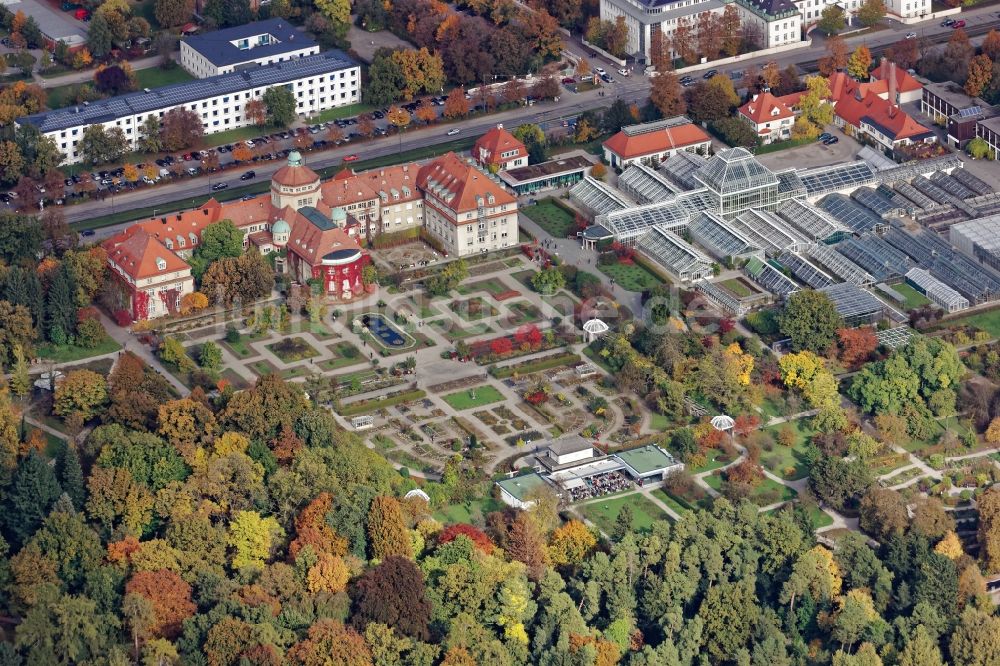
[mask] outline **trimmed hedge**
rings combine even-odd
[[[581,357],[575,353],[564,353],[533,361],[501,367],[494,366],[489,368],[489,372],[494,378],[501,379],[509,378],[516,372],[522,374],[528,374],[532,373],[581,362]]]
[[[338,408],[337,411],[342,417],[351,417],[381,408],[388,407],[422,398],[426,396],[426,391],[419,389],[394,394],[390,394],[384,398],[380,399],[369,399],[352,403]]]

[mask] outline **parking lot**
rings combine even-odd
[[[840,142],[830,145],[825,145],[819,140],[800,146],[758,155],[758,160],[768,168],[778,171],[789,168],[804,169],[836,163],[851,161],[859,149],[859,144],[853,139],[847,136],[840,130],[832,126],[827,126],[824,131],[838,138]]]

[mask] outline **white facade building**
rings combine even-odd
[[[680,25],[687,23],[696,33],[699,16],[707,12],[722,15],[728,2],[733,2],[738,10],[743,26],[754,26],[759,37],[761,49],[796,43],[802,39],[802,17],[799,10],[791,0],[600,0],[600,19],[614,22],[619,17],[623,17],[628,30],[626,51],[629,55],[638,57],[647,63],[651,62],[651,46],[655,44],[657,31],[662,31],[664,40],[669,41]]]
[[[245,115],[246,102],[261,98],[269,88],[281,86],[291,89],[296,99],[296,111],[301,116],[311,116],[328,109],[360,102],[360,65],[340,51],[330,51],[320,54],[195,81],[146,90],[81,105],[40,113],[16,119],[18,125],[33,124],[45,135],[53,138],[64,156],[64,165],[84,161],[79,143],[86,128],[93,125],[102,125],[107,129],[117,127],[121,129],[132,150],[136,150],[142,124],[149,116],[161,120],[168,111],[177,108],[186,108],[200,114],[205,136],[253,124]]]
[[[180,64],[188,72],[198,78],[205,78],[233,72],[251,66],[267,65],[320,53],[320,46],[285,20],[278,18],[211,32],[187,38],[180,42]]]

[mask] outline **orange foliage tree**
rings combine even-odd
[[[156,571],[142,571],[135,573],[126,585],[126,594],[137,594],[146,598],[151,602],[157,622],[152,628],[153,634],[165,638],[174,638],[180,634],[183,620],[193,615],[197,609],[191,598],[191,588],[176,572],[166,569]]]

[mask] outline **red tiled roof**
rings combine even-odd
[[[762,92],[738,109],[740,114],[751,120],[756,125],[764,124],[773,121],[794,117],[793,111],[769,92]]]
[[[673,127],[629,136],[622,130],[604,142],[603,146],[624,160],[635,158],[702,143],[710,141],[709,136],[700,128],[693,124],[686,124]]]
[[[271,178],[272,182],[287,187],[300,187],[311,184],[318,184],[320,180],[319,175],[307,166],[303,164],[297,166],[287,165],[281,168],[274,173]]]
[[[896,90],[901,93],[922,90],[923,86],[912,76],[905,69],[895,66]],[[877,81],[886,83],[886,94],[888,89],[887,86],[890,71],[893,67],[894,63],[887,60],[882,60],[876,68],[871,72],[870,77],[873,81]]]
[[[479,207],[480,201],[487,201],[490,194],[494,199],[494,205],[516,203],[516,199],[499,184],[495,182],[479,168],[468,163],[450,151],[421,168],[418,174],[417,183],[422,190],[431,192],[434,196],[443,201],[453,210],[459,212],[474,210]],[[444,189],[443,193],[434,191],[435,185]]]
[[[102,244],[108,254],[108,260],[119,268],[134,281],[189,269],[188,265],[156,238],[138,226],[132,226],[107,240]],[[163,268],[158,267],[158,260],[162,260]]]
[[[483,164],[499,164],[501,160],[500,154],[510,151],[517,151],[514,155],[502,159],[506,162],[527,156],[525,145],[500,125],[489,130],[476,141],[473,148],[472,155]]]
[[[892,139],[896,141],[929,133],[931,131],[916,121],[897,106],[878,96],[875,92],[870,91],[860,100],[853,96],[847,96],[839,100],[835,107],[835,113],[853,127],[860,127],[862,120],[876,126]]]
[[[300,213],[294,211],[292,220],[288,220],[293,228],[287,245],[288,249],[301,257],[311,265],[315,265],[322,261],[325,256],[331,253],[347,251],[355,251],[360,252],[360,247],[357,241],[341,228],[331,225],[319,226]]]

